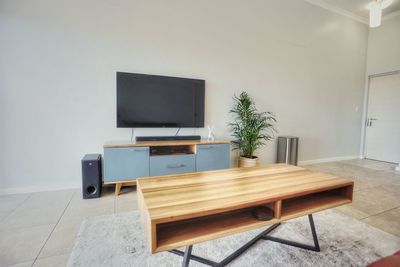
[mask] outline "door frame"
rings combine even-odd
[[[360,158],[365,159],[366,157],[366,135],[367,127],[366,127],[368,112],[368,105],[369,99],[370,83],[372,78],[380,77],[385,76],[400,74],[400,70],[394,70],[396,71],[392,71],[374,74],[368,75],[366,79],[366,84],[364,92],[363,115],[362,113],[361,130],[360,151]]]

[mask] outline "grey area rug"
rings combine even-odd
[[[325,211],[313,215],[322,252],[314,252],[269,241],[260,240],[251,248],[232,262],[229,266],[363,266],[380,258],[391,254],[400,248],[400,238],[387,233],[349,217],[333,211]],[[88,218],[82,224],[67,266],[97,266],[181,266],[182,257],[166,252],[151,254],[148,249],[145,235],[138,212],[125,213]],[[216,261],[220,261],[264,229],[258,229],[195,245],[192,253]],[[307,216],[282,223],[271,235],[305,243],[312,244],[312,236]],[[192,260],[189,266],[205,266]],[[135,252],[131,253],[133,247]]]

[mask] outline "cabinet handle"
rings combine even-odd
[[[212,146],[199,146],[199,149],[211,149],[214,147]]]
[[[181,164],[178,164],[174,165],[167,165],[167,168],[175,168],[173,169],[178,168],[182,168],[186,166],[187,165]]]
[[[146,149],[139,149],[135,148],[137,149],[133,149],[133,151],[138,152],[144,152],[148,150]]]

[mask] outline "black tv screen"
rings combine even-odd
[[[173,128],[186,127],[204,127],[204,109],[205,87],[205,81],[196,79],[181,78],[142,74],[117,72],[117,127],[125,128],[127,127],[131,128],[138,127],[142,128],[153,127],[169,127]]]

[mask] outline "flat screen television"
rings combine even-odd
[[[143,74],[117,72],[117,128],[150,128],[159,127],[180,128],[188,127],[193,128],[204,127],[204,112],[205,84],[204,80],[162,76]]]

